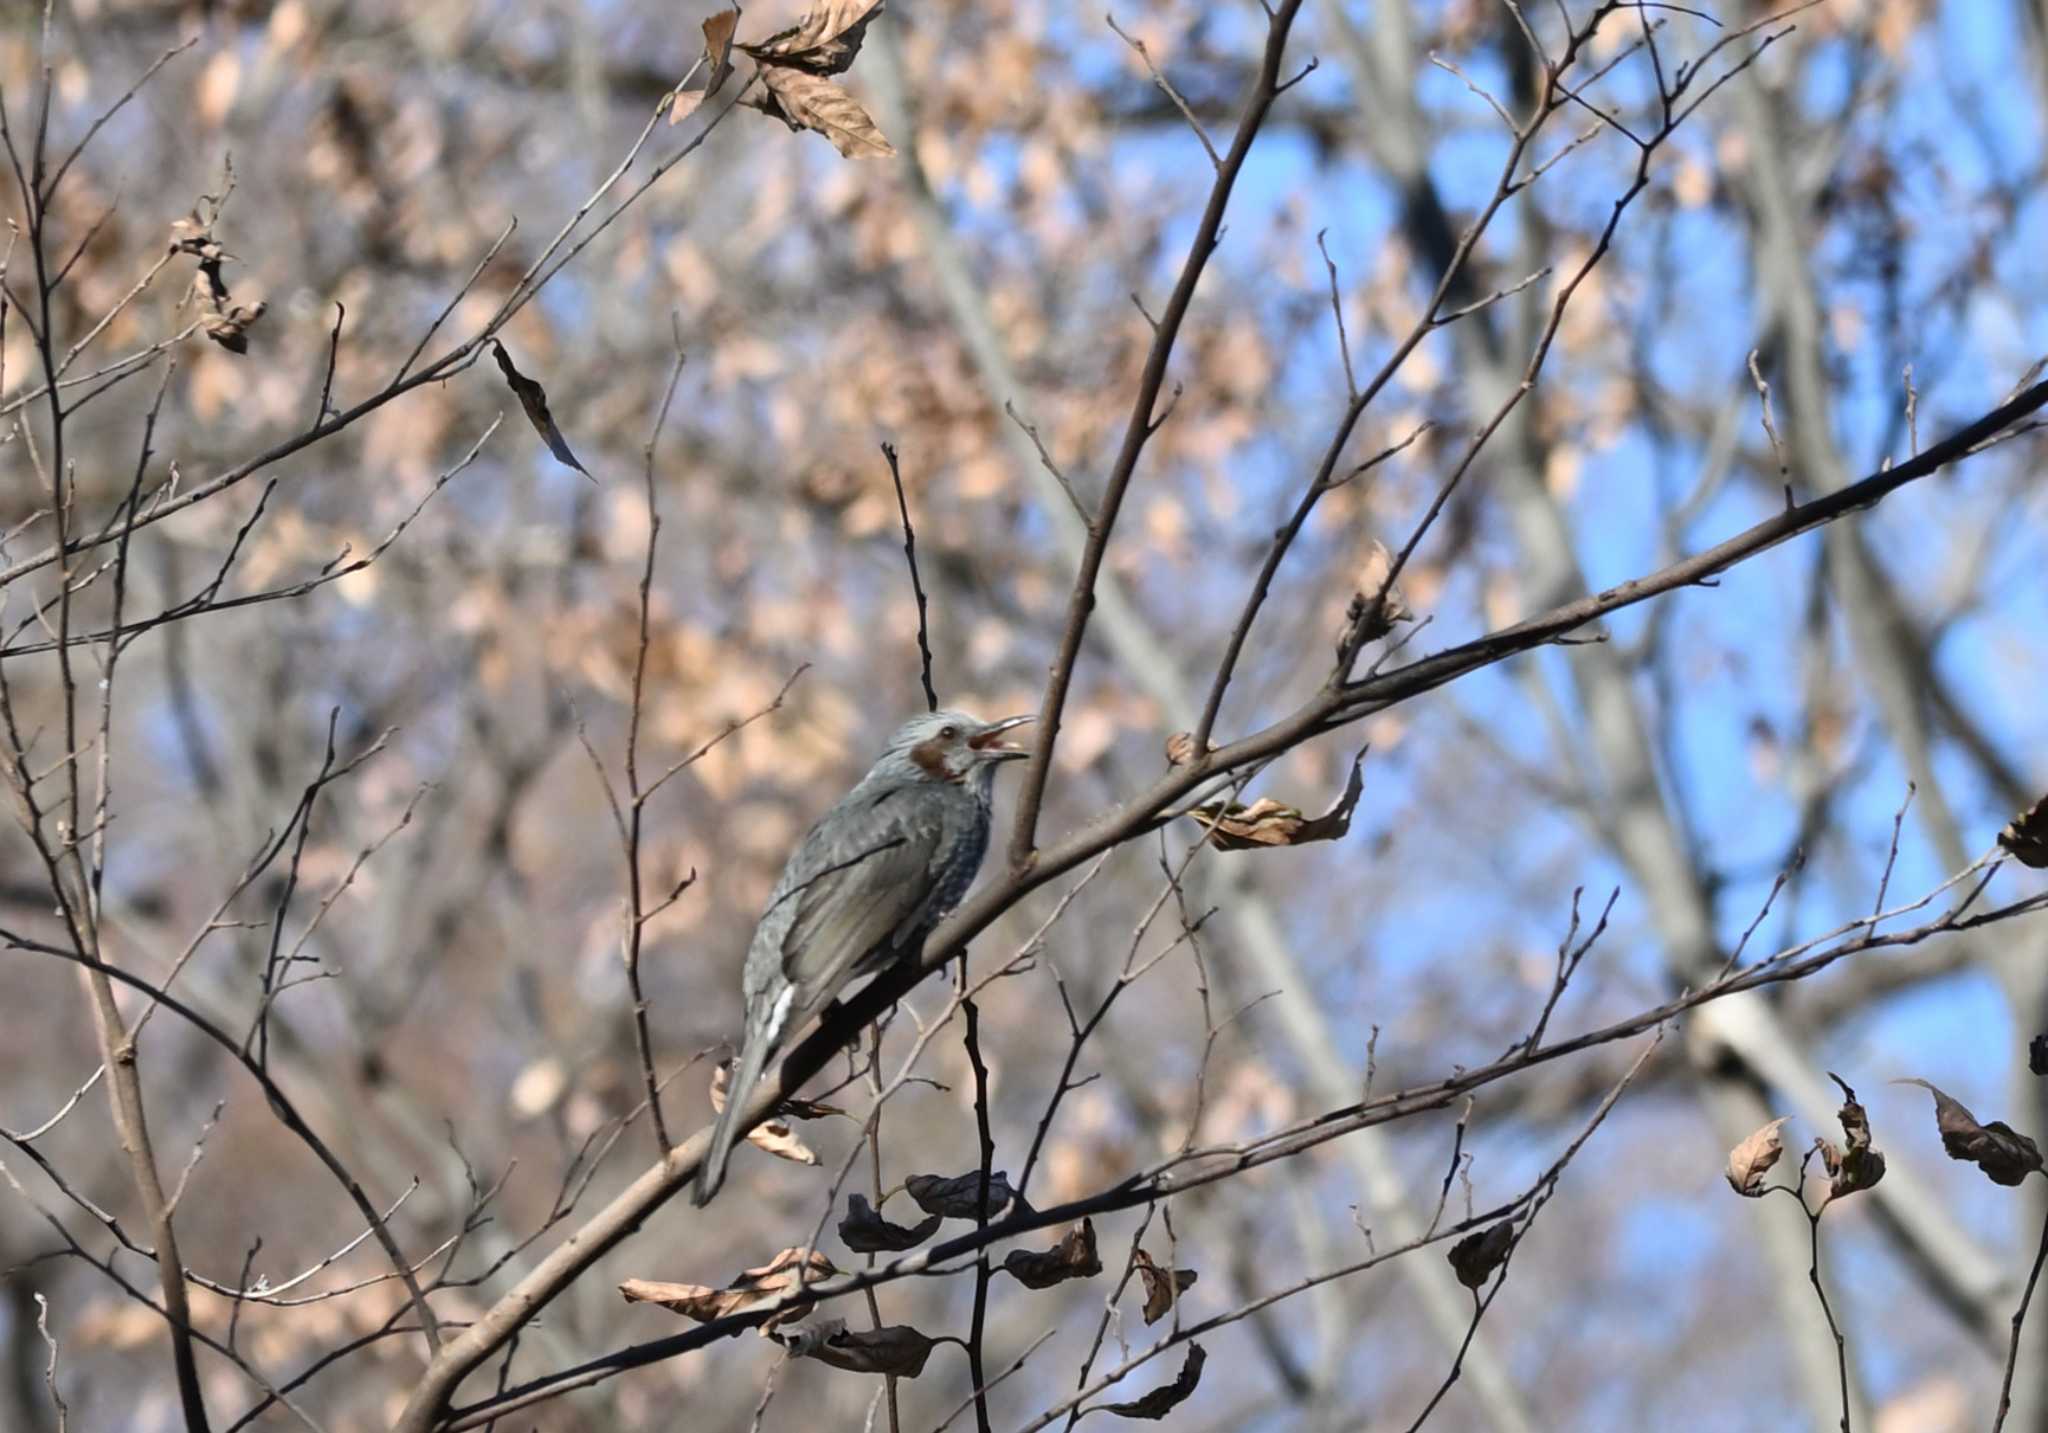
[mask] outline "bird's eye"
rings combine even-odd
[[[943,727],[939,733],[940,738],[948,740],[957,738],[959,734],[959,729],[955,726],[950,724]]]

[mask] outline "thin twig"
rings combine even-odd
[[[888,465],[897,500],[904,541],[904,550],[918,613],[918,642],[921,664],[921,678],[928,711],[938,711],[939,703],[933,680],[933,655],[929,640],[927,598],[921,582],[915,551],[915,536],[908,509],[896,448],[886,441],[880,447]]]

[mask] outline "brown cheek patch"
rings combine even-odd
[[[948,769],[944,759],[943,747],[936,737],[917,744],[912,748],[909,754],[912,761],[934,779],[958,783],[962,778]]]

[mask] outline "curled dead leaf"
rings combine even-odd
[[[981,1173],[977,1170],[959,1176],[947,1177],[925,1174],[911,1176],[905,1183],[905,1190],[925,1213],[960,1219],[978,1219],[981,1193]],[[991,1175],[988,1186],[987,1214],[992,1219],[1004,1212],[1016,1197],[1004,1171],[997,1171]]]
[[[1166,1269],[1156,1265],[1145,1250],[1139,1248],[1134,1252],[1133,1263],[1145,1286],[1146,1295],[1143,1311],[1144,1322],[1149,1326],[1171,1310],[1182,1293],[1197,1281],[1198,1272],[1188,1269]]]
[[[247,329],[267,312],[267,303],[260,301],[251,306],[235,305],[211,314],[204,320],[203,331],[207,337],[229,351],[239,355],[248,352]]]
[[[1209,840],[1221,850],[1248,850],[1334,840],[1346,835],[1362,792],[1362,761],[1365,753],[1362,749],[1353,761],[1344,793],[1330,810],[1319,817],[1309,818],[1298,809],[1264,797],[1248,806],[1215,802],[1195,809],[1190,816],[1211,830]]]
[[[1911,1078],[1895,1082],[1916,1085],[1929,1090],[1935,1102],[1938,1129],[1946,1152],[1952,1159],[1976,1163],[1994,1183],[2008,1187],[2020,1185],[2028,1173],[2044,1171],[2043,1155],[2035,1141],[1998,1120],[1982,1125],[1966,1107],[1926,1080]]]
[[[1845,1097],[1839,1116],[1845,1135],[1845,1145],[1839,1148],[1825,1138],[1817,1142],[1824,1165],[1830,1177],[1830,1197],[1837,1197],[1871,1188],[1883,1177],[1886,1165],[1884,1155],[1872,1147],[1872,1138],[1867,1113],[1857,1100],[1853,1089],[1831,1072],[1830,1077],[1843,1090]]]
[[[786,1342],[793,1355],[808,1357],[849,1372],[911,1378],[919,1377],[937,1341],[904,1324],[867,1330],[848,1329],[843,1320],[834,1320],[821,1327],[823,1336],[807,1340],[802,1348]]]
[[[818,1117],[805,1111],[812,1110],[839,1112],[828,1106],[821,1106],[802,1101],[789,1101],[780,1106],[776,1116],[764,1121],[749,1131],[746,1137],[749,1143],[776,1157],[807,1165],[817,1165],[820,1159],[793,1131],[782,1115],[795,1113],[807,1118]],[[730,1076],[730,1061],[725,1061],[714,1068],[709,1090],[709,1098],[714,1114],[724,1112]]]
[[[263,300],[249,305],[233,304],[222,266],[232,258],[211,234],[211,223],[196,206],[190,215],[172,224],[171,252],[192,255],[199,263],[190,294],[202,313],[202,330],[211,341],[240,356],[248,351],[247,330],[268,311]]]
[[[795,67],[821,75],[840,74],[850,68],[864,40],[866,28],[884,10],[884,0],[825,0],[793,26],[754,44],[740,44],[739,48],[766,66]]]
[[[901,1252],[921,1245],[936,1232],[944,1217],[936,1212],[915,1226],[898,1225],[885,1219],[859,1193],[848,1196],[848,1214],[838,1225],[839,1236],[851,1251],[862,1253]]]
[[[2036,869],[2048,869],[2048,796],[2044,796],[2031,807],[2014,818],[1998,835],[1998,844],[2023,864]]]
[[[1398,586],[1389,586],[1387,580],[1393,568],[1393,556],[1384,543],[1374,540],[1359,573],[1356,587],[1347,610],[1345,634],[1339,643],[1339,650],[1355,652],[1366,644],[1387,637],[1398,623],[1413,620],[1413,613],[1406,603]]]
[[[1072,1230],[1050,1249],[1044,1251],[1012,1250],[1005,1259],[1002,1267],[1027,1288],[1044,1289],[1072,1279],[1089,1277],[1102,1272],[1092,1220],[1084,1218],[1080,1226]]]
[[[804,1284],[835,1275],[839,1272],[828,1258],[814,1250],[806,1257],[803,1251],[795,1248],[782,1250],[768,1265],[743,1271],[732,1283],[722,1289],[692,1284],[630,1279],[618,1285],[627,1302],[652,1302],[702,1323],[768,1305]],[[763,1324],[764,1331],[803,1317],[804,1309],[799,1307],[779,1312]]]
[[[1725,1172],[1727,1180],[1736,1193],[1745,1197],[1760,1197],[1763,1191],[1763,1178],[1783,1154],[1781,1127],[1792,1117],[1786,1116],[1771,1121],[1747,1137],[1731,1150]]]
[[[1514,1230],[1512,1220],[1504,1220],[1484,1230],[1472,1233],[1454,1244],[1448,1252],[1447,1258],[1459,1282],[1470,1290],[1482,1288],[1498,1267],[1506,1260],[1514,1245]]]
[[[1175,732],[1167,738],[1164,751],[1169,764],[1177,766],[1186,764],[1194,758],[1194,740],[1192,732]],[[1211,741],[1208,749],[1213,752],[1217,746]]]
[[[741,13],[736,7],[710,15],[702,22],[704,62],[708,68],[704,87],[676,91],[671,100],[669,123],[674,125],[691,113],[708,98],[718,92],[733,72],[730,56],[734,40],[734,32]]]
[[[520,402],[529,421],[556,459],[582,474],[594,484],[595,479],[573,454],[551,413],[545,391],[539,383],[523,374],[516,368],[503,344],[493,339],[495,358],[511,389]]]
[[[1190,1343],[1183,1365],[1172,1383],[1155,1388],[1139,1399],[1127,1402],[1099,1405],[1098,1410],[1131,1419],[1159,1420],[1190,1396],[1198,1385],[1207,1356],[1199,1343]]]

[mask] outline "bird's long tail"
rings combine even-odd
[[[759,1026],[750,1021],[740,1055],[727,1086],[725,1105],[715,1121],[710,1145],[698,1172],[693,1197],[695,1206],[703,1207],[715,1196],[722,1184],[731,1147],[739,1134],[738,1123],[751,1094],[775,1051],[777,1031],[770,1027]]]

